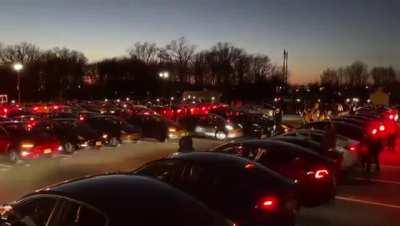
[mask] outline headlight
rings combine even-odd
[[[28,151],[23,151],[19,154],[23,157],[25,157],[30,155],[30,152]]]
[[[22,143],[21,146],[21,148],[25,149],[29,149],[34,147],[34,144],[30,143]]]
[[[172,127],[171,127],[167,130],[170,132],[176,132],[176,128]]]
[[[107,134],[103,134],[102,137],[103,139],[107,139],[108,137],[108,135]]]
[[[228,130],[233,130],[234,129],[232,125],[225,125],[225,128]]]
[[[79,139],[77,140],[82,140],[80,141],[85,140],[85,138],[81,136],[76,137]]]

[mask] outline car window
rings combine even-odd
[[[1,216],[8,219],[8,221],[14,223],[11,225],[36,226],[47,226],[50,216],[54,213],[57,201],[57,199],[50,197],[40,197],[24,201],[13,206],[12,211],[6,216]]]
[[[182,170],[183,165],[184,164],[180,162],[175,160],[164,160],[162,161],[157,161],[144,166],[144,167],[140,169],[135,172],[136,174],[141,175],[153,177],[158,179],[167,183],[172,183],[175,176],[177,174]]]
[[[241,157],[246,158],[253,160],[254,160],[258,159],[261,154],[263,154],[263,152],[267,152],[268,150],[264,148],[258,147],[254,148],[252,147],[248,147],[244,145],[232,145],[234,146],[230,146],[223,148],[219,149],[220,152],[231,154]]]
[[[56,220],[55,225],[60,226],[104,226],[107,222],[107,218],[103,214],[96,210],[79,203],[74,202],[69,200],[64,200],[60,214]]]
[[[269,149],[265,151],[262,151],[262,153],[256,160],[264,164],[272,164],[277,165],[289,162],[295,159],[296,157],[296,155],[291,152],[285,151],[282,150],[284,149],[275,150],[271,150]]]

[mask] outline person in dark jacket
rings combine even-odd
[[[321,147],[324,153],[325,152],[332,151],[336,149],[336,129],[332,122],[330,124],[325,127],[325,134],[323,138],[321,143]]]
[[[183,136],[179,141],[179,145],[178,152],[184,153],[191,152],[195,151],[193,145],[193,140],[191,136]]]

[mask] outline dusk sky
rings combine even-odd
[[[219,41],[227,41],[252,53],[268,54],[274,63],[281,64],[283,48],[289,50],[289,69],[292,82],[300,83],[318,80],[321,71],[328,67],[335,67],[349,64],[356,60],[362,60],[370,66],[391,65],[400,70],[400,0],[196,0],[34,0],[0,0],[0,41],[4,44],[13,44],[23,41],[31,42],[45,49],[57,46],[63,46],[81,51],[88,57],[91,62],[105,58],[125,55],[127,48],[137,41],[149,41],[164,45],[171,40],[184,36],[200,49],[208,48]]]

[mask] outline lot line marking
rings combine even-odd
[[[365,178],[361,177],[357,177],[353,179],[367,181],[382,183],[389,184],[400,185],[400,181],[388,180],[381,179]]]
[[[12,166],[13,165],[4,164],[0,163],[0,167],[11,168]]]
[[[395,205],[383,203],[371,201],[358,199],[347,197],[339,196],[334,197],[339,200],[347,201],[352,202],[360,203],[365,204],[378,206],[390,208],[400,209],[400,207],[399,205]]]

